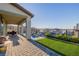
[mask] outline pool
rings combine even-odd
[[[46,37],[37,36],[39,37],[31,36],[32,41],[33,40],[36,40],[41,39]]]

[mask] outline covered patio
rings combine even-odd
[[[33,55],[31,56],[35,55],[39,55],[37,56],[42,55],[47,55],[45,52],[38,48],[30,42],[27,40],[31,39],[31,19],[33,16],[33,14],[26,10],[18,4],[11,4],[5,3],[7,4],[0,4],[0,37],[5,37],[7,41],[5,42],[5,46],[7,46],[6,53],[5,51],[4,55],[11,56],[21,56],[19,55],[23,56],[27,56],[28,54],[28,56]],[[10,24],[17,25],[17,30],[15,35],[11,36],[7,35],[8,30],[6,29],[8,29],[8,25],[12,25]],[[25,36],[24,37],[22,36],[24,31],[23,28],[24,28],[23,25],[25,22]]]

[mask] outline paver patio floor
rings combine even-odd
[[[20,35],[18,35],[11,37],[7,36],[8,41],[5,43],[7,47],[6,54],[4,55],[9,56],[44,56],[49,55],[42,50],[34,45],[25,38],[24,37]]]

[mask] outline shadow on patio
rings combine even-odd
[[[20,39],[17,35],[17,34],[13,35],[9,35],[9,39],[12,41],[13,45],[14,46],[20,45],[19,44],[18,40]]]

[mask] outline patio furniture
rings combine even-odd
[[[0,37],[0,44],[3,44],[6,40],[6,38],[4,37]]]
[[[12,32],[7,32],[8,35],[11,36],[15,35],[17,33],[14,31],[10,31]]]
[[[17,32],[13,31],[12,30],[11,35],[15,35],[16,33]]]
[[[0,48],[4,46],[4,42],[6,41],[6,38],[4,37],[0,37]]]
[[[2,52],[6,51],[6,46],[4,44],[6,40],[6,38],[4,37],[0,37],[0,52]]]

